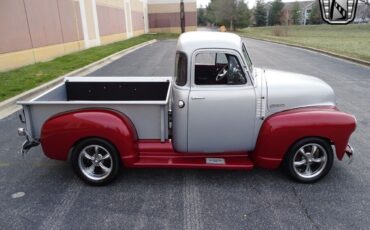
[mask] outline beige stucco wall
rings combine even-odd
[[[180,1],[164,0],[148,0],[148,20],[149,24],[150,32],[172,32],[177,33],[181,32],[180,7]],[[192,31],[197,29],[197,17],[196,0],[184,0],[185,18],[185,31]]]
[[[179,4],[174,4],[172,0],[47,0],[0,0],[0,72],[39,62],[50,60],[56,57],[94,46],[107,44],[122,40],[148,32],[180,32],[177,15],[179,11]],[[185,0],[185,9],[192,19],[196,13],[196,0]],[[195,30],[194,20],[190,19],[186,25],[186,30]],[[155,27],[149,29],[151,19],[154,23]]]
[[[49,60],[55,57],[80,50],[84,48],[83,36],[79,3],[73,0],[0,0],[0,71],[4,71],[38,62]]]

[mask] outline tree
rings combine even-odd
[[[292,23],[296,25],[299,24],[300,24],[301,20],[301,13],[300,6],[298,2],[299,1],[296,1],[293,6],[292,11]]]
[[[257,0],[255,9],[254,10],[254,17],[256,26],[265,26],[266,24],[266,12],[265,5],[263,1],[264,0]]]
[[[197,11],[197,17],[198,25],[201,26],[206,26],[207,24],[207,20],[206,16],[205,12],[206,13],[204,8],[198,8]]]
[[[248,7],[243,0],[212,0],[207,7],[207,18],[209,22],[214,23],[218,25],[224,25],[230,28],[230,30],[235,30],[235,26],[240,27],[238,26],[244,27],[249,25],[250,13]]]
[[[243,1],[239,1],[237,4],[237,15],[235,23],[235,27],[239,28],[243,28],[248,27],[250,23],[251,13],[249,9],[247,4]]]
[[[320,4],[318,0],[316,0],[312,7],[311,14],[310,12],[309,18],[310,24],[320,24],[322,23],[322,19],[320,9],[320,5],[318,4]]]
[[[234,25],[236,17],[236,4],[235,0],[215,0],[216,4],[216,23],[221,24],[227,25],[230,29],[230,30],[234,30],[235,29]]]
[[[211,24],[215,24],[216,23],[215,10],[215,0],[211,0],[211,1],[206,8],[206,17],[207,21],[211,23]]]
[[[280,24],[280,18],[284,4],[281,0],[274,0],[271,5],[271,7],[269,15],[269,25],[275,25]]]
[[[291,24],[290,18],[290,14],[289,10],[285,10],[281,11],[279,19],[279,24],[282,25],[287,25]]]

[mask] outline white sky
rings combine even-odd
[[[204,7],[211,1],[209,0],[197,0],[197,7],[203,6]],[[243,1],[248,2],[249,9],[250,8],[251,8],[255,5],[256,1],[257,0],[245,0]],[[296,1],[294,0],[281,0],[284,2],[291,2]],[[265,0],[265,2],[274,1],[272,0]],[[298,1],[308,1],[306,0],[296,0]]]

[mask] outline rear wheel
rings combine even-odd
[[[310,183],[315,182],[319,180],[325,176],[330,170],[333,164],[333,152],[328,142],[322,139],[318,138],[306,138],[300,141],[299,141],[291,147],[285,160],[285,164],[288,171],[290,175],[294,179],[300,182],[306,183]]]
[[[73,151],[72,156],[72,165],[76,173],[81,179],[87,183],[94,185],[103,185],[108,183],[115,179],[118,174],[120,166],[119,156],[114,146],[110,143],[104,140],[96,138],[91,138],[82,141],[76,145]]]

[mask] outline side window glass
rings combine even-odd
[[[209,52],[211,53],[200,53],[196,55],[195,60],[195,84],[200,85],[235,85],[246,84],[247,81],[238,59],[235,55],[224,53]]]
[[[187,58],[186,54],[179,52],[176,54],[175,71],[175,81],[178,86],[183,86],[186,84],[187,80]]]

